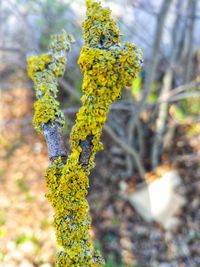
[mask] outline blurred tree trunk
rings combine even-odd
[[[154,38],[153,44],[151,60],[147,67],[147,72],[144,84],[143,93],[142,97],[135,110],[135,116],[133,121],[132,122],[132,129],[129,129],[132,133],[138,120],[138,118],[145,105],[146,99],[148,98],[155,75],[159,60],[159,54],[160,46],[162,38],[165,20],[171,3],[172,3],[172,0],[163,0],[160,11],[157,18],[157,23],[155,33],[155,40]]]
[[[163,0],[160,11],[157,18],[157,23],[155,31],[155,38],[153,42],[153,49],[150,63],[147,67],[147,72],[144,84],[143,93],[142,97],[137,107],[134,111],[134,116],[129,126],[129,131],[128,142],[131,147],[133,143],[134,130],[138,122],[139,116],[145,105],[146,100],[148,97],[151,90],[151,86],[154,80],[156,71],[158,65],[159,59],[159,51],[163,33],[165,20],[171,3],[172,3],[172,0]],[[134,160],[132,156],[131,155],[127,155],[127,163],[128,175],[130,175],[130,171],[134,170],[133,169],[133,165],[132,162],[134,162]]]
[[[178,12],[175,20],[173,29],[172,34],[172,48],[171,55],[169,60],[169,64],[168,68],[167,68],[163,78],[163,83],[160,94],[159,101],[161,101],[161,103],[158,108],[158,116],[157,118],[155,128],[156,126],[153,142],[152,148],[151,159],[152,168],[154,168],[158,166],[159,162],[159,158],[162,152],[163,144],[162,140],[166,127],[167,118],[168,114],[168,102],[165,100],[168,98],[171,88],[172,90],[172,85],[174,73],[174,69],[177,61],[178,56],[178,52],[180,48],[181,44],[182,36],[184,33],[184,31],[181,31],[180,26],[181,14]],[[181,10],[181,9],[183,5],[183,1],[182,0],[178,0],[177,5],[177,10]]]
[[[157,66],[158,66],[159,58],[160,53],[159,53],[164,27],[165,20],[168,13],[168,11],[172,2],[172,0],[163,0],[161,7],[160,13],[158,15],[156,28],[155,33],[155,38],[153,44],[153,48],[151,60],[147,68],[148,71],[147,72],[144,84],[144,94],[143,98],[147,98],[150,92],[152,83],[153,83],[155,77]]]
[[[185,49],[184,49],[186,54],[185,56],[185,60],[184,79],[184,83],[188,83],[192,78],[192,74],[194,66],[193,65],[193,58],[194,38],[195,20],[195,16],[197,4],[197,0],[191,0],[189,1],[188,14],[188,24],[186,37],[187,39],[185,42]]]

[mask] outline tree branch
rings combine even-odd
[[[56,100],[57,93],[58,77],[64,74],[66,62],[65,55],[70,49],[71,43],[73,40],[71,36],[66,34],[64,31],[61,35],[53,36],[52,42],[49,53],[37,56],[33,56],[28,59],[28,73],[30,77],[34,80],[34,84],[36,92],[36,96],[38,100],[34,103],[35,111],[33,123],[35,127],[38,132],[43,132],[46,142],[48,148],[48,152],[49,158],[51,162],[55,161],[57,158],[61,157],[64,164],[66,161],[67,155],[65,145],[62,134],[62,128],[64,124],[64,116],[59,109],[59,104]]]

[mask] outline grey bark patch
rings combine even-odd
[[[59,123],[55,122],[50,122],[43,124],[42,129],[43,129],[43,133],[48,147],[48,153],[50,161],[52,162],[58,158],[59,157],[61,157],[64,164],[65,162],[66,164],[67,152],[66,154],[66,149],[62,135],[61,125]]]
[[[93,146],[92,142],[93,136],[94,135],[89,135],[89,137],[88,135],[84,141],[81,140],[80,143],[81,149],[82,147],[82,153],[81,151],[80,156],[79,160],[81,164],[82,163],[83,168],[87,168],[88,164],[89,164],[89,160]]]

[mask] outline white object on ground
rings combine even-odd
[[[176,170],[172,170],[165,173],[161,178],[154,181],[146,185],[132,193],[126,194],[126,197],[140,215],[148,222],[155,221],[161,224],[165,229],[169,229],[171,224],[171,219],[175,217],[176,213],[186,204],[186,199],[182,196],[176,193],[175,189],[181,184],[181,178]]]

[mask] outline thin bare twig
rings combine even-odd
[[[80,99],[81,95],[65,80],[63,79],[59,79],[59,84],[63,89],[63,90],[67,92],[77,99],[81,100]]]
[[[0,50],[8,52],[21,53],[25,52],[20,48],[14,47],[0,46]]]
[[[143,180],[144,179],[145,181],[145,171],[141,163],[141,161],[137,152],[133,147],[131,147],[127,144],[120,138],[116,135],[114,131],[106,124],[104,127],[105,130],[116,143],[120,145],[123,149],[125,151],[133,156],[136,163],[136,167],[138,168],[139,173]]]

